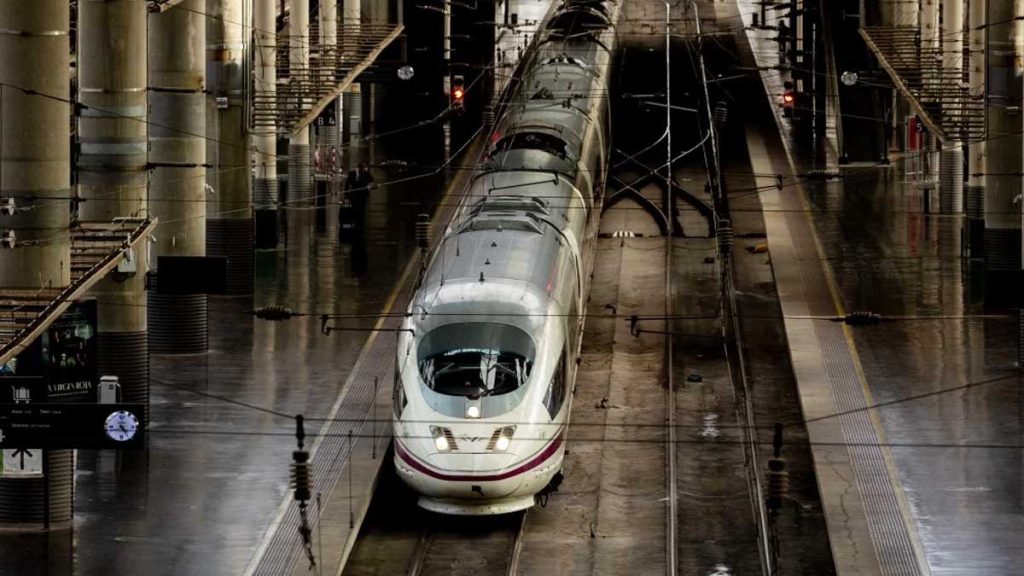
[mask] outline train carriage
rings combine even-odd
[[[395,466],[400,477],[420,495],[419,506],[440,513],[470,515],[510,513],[533,506],[536,497],[559,482],[568,424],[609,141],[608,87],[619,4],[612,1],[564,0],[543,26],[523,65],[516,92],[497,121],[486,155],[475,170],[469,190],[432,255],[400,333],[395,374],[394,406]]]

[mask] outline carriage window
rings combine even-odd
[[[418,354],[420,374],[427,386],[434,391],[444,395],[475,397],[500,395],[514,391],[527,381],[531,373],[534,355],[534,347],[528,335],[520,329],[507,325],[481,322],[477,323],[461,323],[442,326],[426,334],[420,344]]]

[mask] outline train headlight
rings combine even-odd
[[[503,452],[507,451],[509,447],[516,428],[515,426],[508,426],[497,430],[496,430],[493,436],[490,448],[495,451],[499,452]]]
[[[435,448],[439,451],[445,452],[452,449],[451,443],[443,428],[435,426],[430,426],[430,431],[434,441]]]
[[[495,447],[497,451],[503,452],[507,450],[510,444],[510,437],[503,435],[501,435],[498,439]]]

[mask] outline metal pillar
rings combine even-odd
[[[253,136],[253,145],[256,157],[254,186],[256,248],[275,248],[278,243],[278,217],[277,208],[278,194],[277,161],[276,153],[277,145],[276,126],[272,124],[255,128]],[[255,81],[258,90],[267,94],[271,97],[276,93],[276,63],[277,45],[276,22],[277,0],[255,0],[254,21],[254,33],[256,45],[255,64]]]
[[[207,216],[207,255],[226,256],[228,260],[227,293],[233,295],[251,294],[253,290],[254,240],[248,123],[248,101],[249,86],[247,41],[250,30],[247,0],[207,0],[207,85],[212,94],[215,119],[207,119],[216,128],[213,137],[216,143],[215,166],[209,182],[212,189]]]
[[[147,4],[145,0],[87,0],[79,3],[78,45],[79,101],[84,105],[78,120],[81,153],[78,160],[79,192],[82,199],[79,215],[81,221],[109,222],[119,217],[143,216],[147,214],[148,129],[147,116]],[[148,261],[147,249],[134,250],[132,268],[111,273],[91,291],[98,301],[98,362],[101,374],[119,376],[123,401],[149,405],[146,276]]]
[[[955,135],[943,142],[943,149],[939,159],[940,169],[939,200],[941,214],[962,214],[964,207],[964,176],[963,171],[964,157],[963,144]],[[962,77],[963,63],[963,39],[964,25],[963,16],[964,0],[942,0],[942,27],[941,31],[942,69],[958,71]]]
[[[966,252],[973,258],[984,257],[984,210],[986,158],[986,141],[982,139],[968,144],[968,172],[964,208],[967,216],[964,246]],[[984,101],[986,92],[986,47],[987,0],[970,0],[968,18],[968,36],[969,46],[968,77],[969,91],[973,100]]]
[[[1021,99],[1022,65],[1024,35],[1020,23],[1014,22],[1015,17],[1024,15],[1024,1],[988,1],[988,82],[986,111],[987,133],[986,138],[992,145],[988,147],[984,203],[984,247],[987,270],[994,272],[1013,271],[1021,269],[1021,230],[1020,207],[1014,200],[1021,190],[1020,172],[1024,158],[1021,142],[1022,118],[1020,110]]]
[[[940,173],[939,178],[939,208],[941,214],[960,214],[963,210],[964,176],[963,167],[964,161],[962,148],[960,142],[951,140],[945,142],[939,158]]]
[[[153,271],[149,277],[159,285],[159,256],[204,256],[206,252],[206,205],[205,180],[206,142],[203,136],[206,122],[205,69],[206,24],[202,14],[205,7],[203,0],[187,0],[167,11],[151,13],[148,17],[150,40],[149,69],[150,160],[152,168],[149,203],[151,213],[159,219],[159,230],[151,249]],[[207,350],[208,339],[207,300],[205,295],[160,295],[152,281],[148,296],[149,348],[151,353],[201,353]]]
[[[70,98],[68,37],[69,23],[69,3],[65,0],[0,0],[0,175],[0,198],[14,200],[15,213],[0,215],[0,234],[14,233],[15,247],[0,249],[0,286],[20,288],[63,287],[70,283],[69,201],[61,200],[70,197]],[[47,452],[46,470],[43,476],[19,478],[0,477],[0,523],[40,523],[51,528],[70,527],[73,501],[73,452],[69,450],[52,450]]]
[[[286,209],[293,208],[310,203],[311,174],[310,169],[310,139],[309,128],[305,127],[297,132],[291,134],[288,153],[289,161],[288,173],[289,179]],[[305,83],[309,77],[309,3],[305,0],[291,0],[289,19],[289,55],[290,83]]]

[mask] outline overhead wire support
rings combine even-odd
[[[302,538],[303,547],[310,564],[310,570],[317,566],[316,559],[313,551],[312,530],[309,524],[307,509],[312,494],[310,456],[309,452],[304,449],[305,432],[304,427],[304,418],[301,414],[295,416],[297,448],[293,453],[292,476],[294,491],[294,498],[298,502],[300,517],[299,533]]]
[[[716,210],[721,213],[726,201],[721,192],[721,175],[717,137],[714,122],[714,116],[711,106],[706,69],[703,52],[703,35],[698,6],[696,0],[689,0],[694,12],[697,35],[698,59],[704,96],[705,106],[708,118],[708,125],[711,153],[710,157],[712,166],[709,166],[711,192]]]

